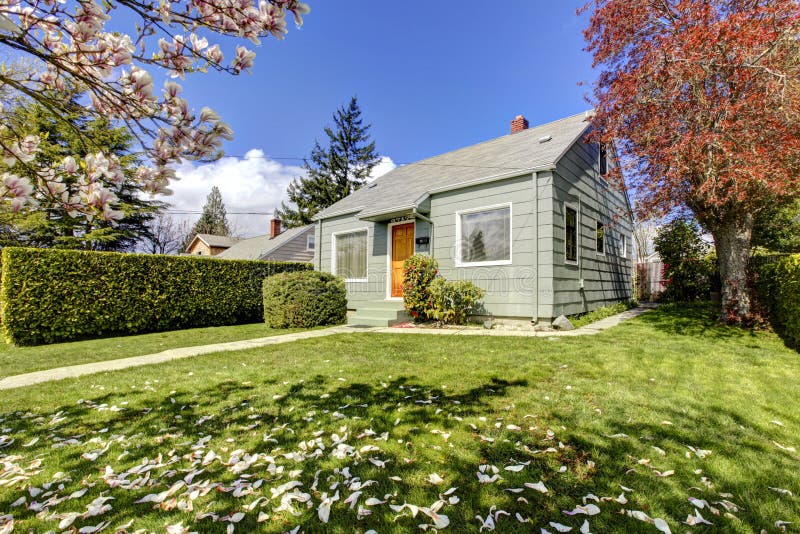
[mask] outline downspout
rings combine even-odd
[[[412,208],[412,215],[416,218],[418,218],[428,223],[430,227],[430,233],[429,237],[430,243],[429,242],[430,255],[433,259],[434,254],[434,250],[433,246],[434,240],[434,225],[433,221],[429,218],[417,212],[416,208]]]
[[[534,241],[534,259],[535,263],[534,282],[534,300],[535,298],[534,313],[531,322],[534,325],[538,323],[539,287],[539,275],[538,268],[540,263],[539,258],[539,237],[540,231],[538,223],[538,173],[533,171],[532,180],[534,192],[534,200],[533,204],[534,208],[533,212],[534,222],[534,226],[536,234]]]
[[[315,238],[316,242],[315,247],[315,256],[317,260],[316,270],[320,272],[322,271],[322,220],[318,220],[316,224],[315,233]],[[317,230],[319,230],[319,236],[317,236]]]

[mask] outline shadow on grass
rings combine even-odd
[[[654,312],[644,314],[640,316],[640,320],[645,324],[659,331],[669,334],[719,339],[740,339],[744,340],[755,337],[755,332],[750,329],[724,325],[719,322],[719,306],[710,302],[697,302],[695,303],[669,303],[663,304]]]
[[[133,501],[168,488],[193,468],[189,455],[202,436],[213,436],[201,453],[214,449],[226,462],[235,450],[272,455],[287,470],[300,469],[301,490],[313,494],[313,508],[297,506],[298,516],[272,513],[276,499],[248,513],[235,529],[240,532],[283,532],[301,524],[303,532],[414,531],[428,518],[400,518],[385,505],[371,507],[372,513],[360,519],[343,501],[351,492],[340,484],[341,500],[333,504],[330,523],[320,523],[316,510],[323,491],[332,495],[331,484],[345,482],[339,470],[348,465],[353,476],[378,482],[364,490],[363,498],[396,495],[389,503],[429,506],[449,487],[458,487],[459,504],[441,509],[450,519],[452,532],[478,531],[477,513],[485,517],[492,504],[512,513],[498,523],[497,532],[520,532],[523,527],[546,527],[551,520],[578,526],[585,519],[571,520],[560,511],[574,508],[587,493],[616,497],[621,483],[635,488],[625,508],[649,511],[653,507],[683,520],[692,510],[687,495],[719,501],[718,492],[733,492],[737,504],[755,489],[781,483],[775,473],[791,473],[798,463],[790,454],[777,455],[778,461],[753,473],[750,480],[719,482],[725,475],[713,461],[683,460],[687,445],[715,450],[711,459],[735,457],[754,464],[768,451],[768,427],[731,432],[731,428],[750,425],[734,411],[716,407],[711,411],[701,400],[665,412],[659,403],[640,407],[673,421],[675,425],[641,424],[621,416],[602,420],[605,426],[632,437],[628,440],[611,439],[572,412],[554,412],[549,420],[519,431],[507,429],[506,423],[533,424],[538,421],[509,417],[515,398],[533,388],[525,380],[507,381],[494,377],[474,389],[452,393],[408,375],[383,384],[341,383],[319,375],[301,382],[286,384],[266,380],[248,383],[225,381],[203,389],[176,388],[168,394],[136,390],[122,394],[107,393],[78,405],[65,405],[38,417],[15,413],[0,414],[4,422],[19,439],[2,453],[43,459],[44,474],[31,478],[31,485],[41,487],[58,470],[72,477],[60,496],[92,484],[86,496],[53,507],[52,512],[81,511],[100,494],[114,496],[110,513],[76,522],[77,528],[110,519],[112,528],[133,518],[133,528],[157,529],[180,521],[201,532],[225,532],[226,523],[195,519],[197,512],[233,513],[291,478],[270,476],[263,461],[246,470],[252,479],[235,474],[217,460],[196,478],[223,484],[209,497],[195,500],[193,512],[166,510]],[[148,486],[134,491],[108,487],[100,475],[107,464],[117,473],[158,458],[163,465],[154,469]],[[593,531],[651,532],[654,527],[617,514],[622,505],[603,503],[603,513],[591,518]],[[650,443],[666,448],[671,456],[653,460],[677,471],[673,478],[656,478],[633,456],[636,446],[648,448]],[[43,521],[32,511],[9,507],[23,492],[0,489],[0,509],[12,510],[22,529],[47,530],[57,520]],[[100,439],[115,442],[95,463],[80,456],[103,443],[52,448],[59,438]],[[769,507],[746,506],[738,515],[747,525],[772,525],[779,518],[768,516]],[[297,462],[282,455],[305,447],[316,434],[325,440],[324,454]],[[479,484],[476,473],[480,464],[498,465],[504,480],[496,484]],[[250,483],[261,478],[267,481],[252,494],[236,499],[227,489],[236,481]],[[337,460],[330,456],[332,432],[356,449],[349,457]],[[551,490],[545,496],[529,489],[520,495],[502,491],[540,480]],[[531,461],[522,473],[505,472],[504,465]],[[435,471],[446,479],[443,486],[432,486],[426,478]],[[122,412],[97,411],[99,405],[119,405],[130,402]],[[705,475],[719,485],[712,492],[699,481]],[[40,437],[35,447],[22,448],[23,438]],[[256,523],[258,509],[271,514],[266,523]],[[522,526],[513,517],[516,512],[534,521]],[[376,445],[381,451],[357,453],[363,445]],[[387,462],[384,469],[369,462],[371,457]],[[57,413],[66,418],[62,423],[48,424]],[[431,431],[451,433],[449,442]],[[689,486],[698,486],[703,491],[689,493]],[[311,491],[315,478],[319,479],[318,491]],[[357,437],[370,428],[375,435]],[[548,435],[548,426],[556,430],[556,436]],[[720,525],[728,524],[720,518],[711,518]],[[388,440],[375,439],[389,431]]]

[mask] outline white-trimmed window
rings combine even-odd
[[[604,179],[608,172],[608,157],[607,148],[605,144],[600,144],[599,149],[599,173]]]
[[[315,249],[315,234],[310,232],[307,236],[306,250],[309,251],[314,251]]]
[[[578,252],[578,213],[576,208],[568,204],[564,204],[565,243],[565,263],[572,264],[577,264]]]
[[[605,225],[599,221],[596,221],[596,232],[595,236],[596,240],[596,252],[599,254],[605,254],[605,236],[606,232]]]
[[[511,237],[512,233],[511,218],[512,220],[511,203],[456,212],[456,266],[477,266],[510,264],[512,252]]]
[[[333,273],[343,277],[348,281],[367,281],[367,253],[368,233],[367,229],[361,229],[354,231],[337,233],[333,234]]]
[[[627,236],[623,234],[620,233],[620,254],[623,258],[627,258],[628,251],[627,240]]]

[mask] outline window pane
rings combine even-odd
[[[596,251],[599,253],[604,253],[604,248],[605,230],[603,224],[597,221],[596,226]]]
[[[367,278],[367,231],[360,231],[347,234],[343,234],[335,236],[336,242],[336,274],[349,279]]]
[[[606,146],[601,144],[599,151],[599,171],[601,175],[606,175],[608,171],[608,166],[607,151]]]
[[[461,243],[460,260],[465,263],[476,262],[510,260],[510,236],[511,232],[510,207],[498,209],[461,214],[460,218],[461,228]]]
[[[575,209],[566,206],[565,213],[565,226],[566,230],[565,243],[565,253],[567,261],[577,261],[577,213]]]
[[[314,250],[315,248],[315,235],[310,233],[307,237],[307,250]]]

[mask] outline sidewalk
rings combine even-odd
[[[338,326],[325,329],[300,332],[270,337],[174,349],[152,354],[57,368],[6,377],[0,380],[0,391],[101,372],[119,370],[134,367],[159,363],[211,353],[233,351],[287,343],[301,340],[340,334],[359,333],[444,335],[477,336],[542,337],[567,337],[593,335],[619,324],[624,321],[654,309],[654,305],[643,305],[571,331],[497,330],[478,329],[465,327],[440,329],[426,328],[394,328]]]

